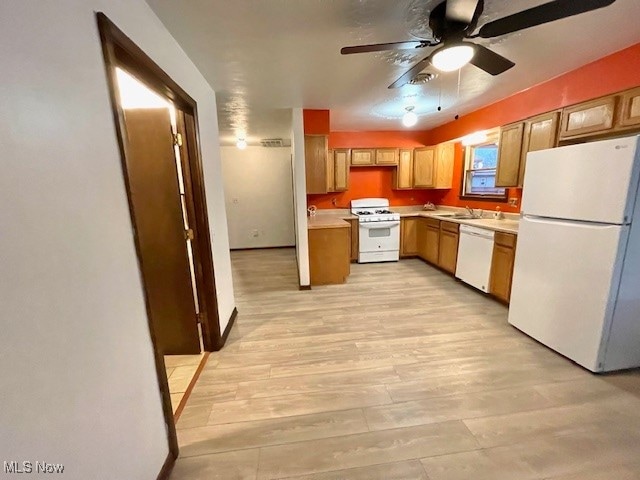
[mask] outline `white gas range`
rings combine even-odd
[[[394,261],[399,261],[400,233],[400,214],[389,211],[389,200],[382,198],[366,198],[351,201],[351,214],[358,216],[359,224],[359,246],[358,263]]]

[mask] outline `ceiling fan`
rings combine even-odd
[[[417,63],[387,88],[397,88],[411,82],[430,64],[440,71],[454,71],[469,63],[494,76],[503,73],[513,67],[515,63],[485,47],[465,40],[477,38],[492,38],[612,5],[616,0],[556,0],[492,21],[481,26],[477,33],[473,34],[484,8],[484,0],[445,0],[432,9],[429,18],[429,25],[433,33],[434,40],[420,40],[345,47],[341,49],[341,54],[350,54],[380,51],[420,49],[439,46],[426,57]]]

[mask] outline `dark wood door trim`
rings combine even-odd
[[[116,73],[116,66],[123,67],[161,95],[174,103],[177,109],[181,110],[193,118],[193,125],[186,130],[189,147],[189,175],[193,191],[195,213],[193,222],[198,232],[197,251],[202,284],[196,286],[208,300],[201,305],[204,347],[208,351],[220,348],[222,338],[218,316],[216,296],[213,259],[205,197],[202,163],[199,142],[196,102],[129,38],[102,12],[97,12],[96,16],[98,29],[101,41],[110,98],[123,172],[126,172],[127,158],[126,130],[124,113],[119,103]],[[169,446],[169,456],[162,468],[159,478],[163,478],[168,475],[179,452],[177,437],[163,355],[159,352],[150,313],[148,297],[145,290],[145,301],[150,334],[153,347],[156,370],[160,390]],[[125,173],[124,179],[134,233],[136,232],[136,225],[130,198],[130,186]],[[135,246],[139,263],[140,261],[140,247],[135,234]]]

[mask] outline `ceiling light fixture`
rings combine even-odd
[[[418,119],[417,115],[413,112],[414,108],[413,106],[407,106],[406,108],[405,106],[406,113],[403,115],[402,120],[402,124],[406,127],[411,127],[417,124]]]
[[[463,146],[471,146],[481,144],[487,141],[488,137],[485,132],[476,132],[466,136],[462,138],[461,142]]]
[[[459,69],[468,63],[473,57],[475,53],[474,46],[462,44],[455,44],[451,46],[445,46],[436,51],[431,58],[432,65],[437,69],[444,72],[451,72]]]
[[[238,139],[236,144],[237,148],[241,149],[242,150],[246,148],[247,147],[247,143],[245,139],[243,138],[239,138],[241,139]]]

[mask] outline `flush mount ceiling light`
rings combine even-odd
[[[402,124],[406,127],[411,127],[417,124],[418,119],[417,115],[413,112],[414,108],[413,106],[408,106],[405,108],[406,112],[402,118]]]
[[[458,45],[445,46],[433,53],[431,60],[432,65],[437,69],[444,72],[451,72],[459,69],[468,63],[474,57],[475,51],[472,45],[456,44]]]
[[[247,143],[245,139],[243,138],[238,139],[238,140],[236,144],[237,148],[238,148],[242,150],[246,148],[247,147]]]

